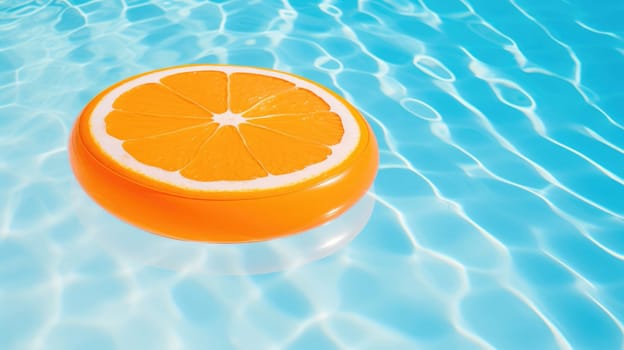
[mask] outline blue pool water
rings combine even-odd
[[[622,349],[624,342],[624,1],[553,0],[283,1],[3,0],[0,6],[0,349],[601,349]],[[282,272],[261,275],[207,276],[193,264],[171,271],[119,253],[101,241],[118,233],[143,234],[109,216],[84,194],[72,176],[67,157],[68,131],[82,108],[95,94],[114,82],[142,71],[186,63],[226,63],[270,67],[298,74],[333,88],[359,108],[372,124],[380,145],[381,163],[373,194],[376,202],[370,223],[350,244],[332,256]]]

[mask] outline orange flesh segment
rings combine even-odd
[[[265,116],[276,114],[293,114],[310,112],[329,111],[330,109],[328,104],[315,94],[306,89],[300,88],[296,88],[268,97],[242,114],[246,118]]]
[[[160,115],[181,116],[211,116],[212,114],[202,107],[188,101],[188,100],[161,84],[149,83],[148,84],[140,85],[126,92],[117,98],[112,106],[116,109],[139,113]]]
[[[267,176],[266,172],[248,150],[235,127],[227,125],[219,128],[215,134],[202,145],[198,153],[188,165],[182,169],[181,174],[188,178],[200,181],[233,180],[242,180]]]
[[[161,81],[163,84],[197,104],[211,112],[217,114],[224,113],[227,109],[227,76],[224,72],[208,71],[181,73],[165,77]]]
[[[342,122],[338,115],[330,111],[329,105],[321,98],[309,90],[297,87],[292,83],[278,78],[248,73],[233,73],[229,75],[215,71],[201,71],[176,74],[162,78],[159,83],[149,83],[138,86],[120,95],[113,105],[114,110],[106,116],[106,130],[112,136],[123,141],[123,149],[139,162],[169,171],[177,171],[186,178],[198,181],[226,181],[249,180],[267,176],[292,173],[327,159],[332,153],[330,146],[338,144],[344,133]],[[218,124],[215,115],[231,113],[242,116],[244,121],[236,125]]]
[[[283,115],[271,117],[261,117],[247,119],[250,124],[261,126],[306,140],[326,145],[335,145],[340,141],[344,132],[340,118],[338,115],[332,112],[318,112],[316,113],[310,113],[290,115]]]
[[[240,130],[249,148],[258,161],[273,175],[287,174],[302,169],[311,164],[319,162],[327,158],[331,153],[331,149],[323,145],[311,143],[268,129],[256,126],[241,124]]]
[[[163,133],[172,132],[177,130],[212,122],[212,118],[206,117],[185,117],[163,116],[158,116],[147,114],[141,114],[133,113],[117,110],[107,114],[106,121],[106,129],[109,135],[121,140],[125,140],[157,136]]]
[[[247,73],[232,73],[229,78],[229,91],[230,95],[229,98],[230,110],[234,113],[241,113],[247,110],[262,100],[280,93],[295,87],[293,83],[273,77]]]
[[[123,143],[123,148],[136,159],[142,163],[154,166],[170,171],[176,171],[186,166],[195,157],[204,141],[214,133],[217,128],[216,122],[215,123],[184,129],[145,138],[130,140]]]

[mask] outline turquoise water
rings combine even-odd
[[[623,1],[422,0],[418,1],[235,1],[3,0],[0,9],[0,349],[608,349],[624,347],[624,21]],[[101,243],[118,234],[143,235],[105,213],[84,194],[69,171],[66,146],[69,129],[83,106],[102,89],[127,76],[165,66],[198,62],[254,65],[292,72],[329,86],[357,106],[371,122],[380,144],[381,166],[372,195],[376,203],[370,222],[352,242],[331,256],[281,272],[259,275],[207,276],[193,263],[171,272]]]

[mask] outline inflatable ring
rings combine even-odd
[[[378,166],[377,144],[370,127],[360,113],[340,96],[311,81],[288,73],[252,67],[217,65],[188,65],[158,70],[131,77],[106,89],[89,102],[74,125],[69,145],[70,162],[78,182],[92,199],[118,218],[149,232],[175,239],[219,243],[238,243],[264,241],[304,231],[334,219],[358,202],[372,185]]]

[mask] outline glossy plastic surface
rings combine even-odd
[[[322,224],[338,216],[357,202],[371,186],[378,167],[378,152],[374,135],[362,116],[345,101],[337,96],[351,111],[356,117],[361,131],[362,139],[354,153],[339,166],[314,179],[290,187],[286,190],[248,193],[233,193],[229,196],[223,192],[184,194],[174,188],[154,185],[136,178],[136,174],[125,172],[123,168],[110,161],[94,143],[86,127],[91,113],[106,91],[104,91],[90,102],[80,116],[73,129],[69,146],[70,159],[75,176],[84,189],[92,198],[109,212],[125,221],[150,232],[177,239],[210,242],[229,243],[262,241],[303,231]]]
[[[114,256],[135,266],[149,266],[174,271],[183,271],[198,276],[231,275],[244,275],[286,271],[330,255],[348,245],[361,231],[366,225],[374,208],[375,200],[371,195],[366,195],[344,213],[324,224],[297,234],[261,242],[226,244],[217,244],[201,242],[174,240],[135,229],[127,225],[117,225],[105,234],[95,235],[97,244]],[[94,213],[84,214],[85,220]]]

